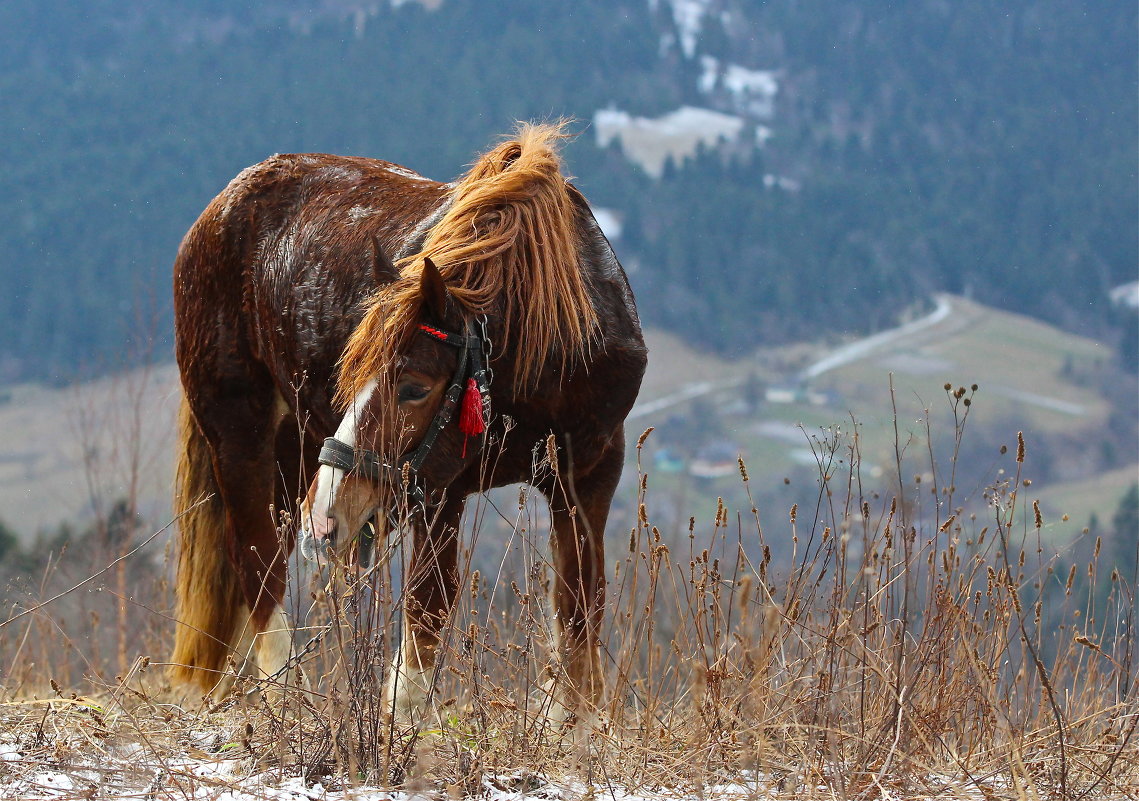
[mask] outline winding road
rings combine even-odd
[[[912,336],[936,325],[949,317],[953,310],[950,295],[938,295],[934,298],[936,306],[930,314],[900,326],[877,333],[842,346],[802,370],[798,376],[800,381],[806,381],[850,363],[867,357],[880,348],[893,343],[900,339]],[[746,379],[746,375],[718,381],[703,381],[687,384],[676,392],[637,404],[627,417],[628,421],[637,420],[682,404],[697,398],[741,386]]]

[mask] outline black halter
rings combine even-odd
[[[485,317],[479,320],[480,333],[475,333],[471,320],[465,320],[463,335],[449,333],[427,325],[419,325],[419,332],[435,340],[460,349],[459,360],[454,374],[438,410],[419,445],[412,452],[402,455],[393,466],[385,463],[378,453],[366,449],[354,448],[332,437],[326,438],[318,458],[320,464],[351,472],[373,481],[378,481],[386,475],[397,486],[401,486],[418,504],[425,500],[424,490],[417,480],[418,473],[442,430],[453,418],[469,378],[473,380],[481,397],[484,416],[489,417],[489,390],[490,374],[487,367],[489,344],[487,339]],[[479,450],[485,442],[485,433],[480,435]],[[408,477],[409,486],[403,487],[405,471]]]

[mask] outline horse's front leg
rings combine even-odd
[[[447,637],[446,626],[450,620],[458,585],[459,526],[465,499],[446,499],[442,505],[417,512],[412,516],[413,546],[410,566],[405,580],[402,640],[400,651],[389,679],[389,695],[397,716],[411,722],[419,722],[430,702]]]
[[[552,592],[556,616],[555,645],[562,669],[555,677],[555,706],[551,711],[551,717],[567,720],[572,716],[591,715],[600,705],[604,691],[604,677],[601,658],[601,632],[605,603],[604,533],[611,502],[620,478],[624,453],[623,431],[618,430],[602,458],[583,476],[574,475],[572,461],[565,459],[558,476],[541,488],[550,503],[554,530],[552,538],[555,580]]]

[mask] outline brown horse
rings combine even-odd
[[[228,688],[225,666],[230,655],[252,675],[276,675],[287,661],[293,640],[281,606],[295,531],[280,537],[270,506],[285,510],[312,475],[301,510],[303,543],[346,547],[368,521],[407,521],[414,535],[394,700],[406,713],[422,702],[456,596],[460,517],[469,494],[510,483],[531,482],[549,499],[553,522],[554,604],[566,680],[557,700],[568,710],[593,707],[603,691],[599,633],[604,601],[603,534],[624,458],[623,422],[637,395],[648,357],[627,278],[582,196],[562,175],[557,147],[564,135],[559,125],[521,125],[515,137],[487,152],[457,183],[439,184],[388,162],[314,154],[276,156],[242,172],[212,201],[185,237],[174,266],[176,352],[184,388],[177,508],[181,515],[174,678],[218,693]],[[548,469],[534,476],[535,450],[554,457]]]

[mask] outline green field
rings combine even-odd
[[[734,386],[708,393],[704,398],[638,420],[633,430],[649,424],[667,427],[685,414],[704,418],[714,408],[716,420],[695,426],[708,439],[732,445],[747,462],[754,487],[777,488],[786,476],[812,470],[808,437],[832,425],[849,432],[853,419],[859,424],[862,479],[868,487],[882,490],[896,486],[895,407],[904,481],[908,489],[916,475],[930,482],[935,464],[941,480],[951,473],[956,425],[964,420],[955,503],[982,509],[984,488],[1015,471],[1013,456],[999,453],[1003,445],[1014,450],[1018,432],[1024,432],[1027,454],[1022,471],[1046,515],[1048,537],[1059,544],[1078,534],[1094,511],[1102,521],[1110,518],[1122,495],[1139,474],[1134,424],[1119,431],[1111,424],[1112,402],[1104,388],[1114,382],[1129,381],[1113,367],[1113,354],[1103,345],[1019,315],[953,296],[946,318],[913,334],[904,333],[809,381],[805,388],[823,393],[825,403],[763,401],[754,411],[741,409],[744,388]],[[698,381],[740,384],[749,371],[768,386],[795,386],[798,373],[828,352],[822,347],[764,352],[732,364],[702,358],[672,340],[654,343],[647,388],[656,395]],[[738,475],[700,483],[705,493],[739,500]],[[955,405],[944,384],[969,388],[970,407]],[[652,477],[674,494],[685,476]],[[927,416],[935,449],[932,463],[926,439]],[[702,443],[693,440],[689,453],[698,453]],[[1113,454],[1113,463],[1105,463],[1104,453]]]

